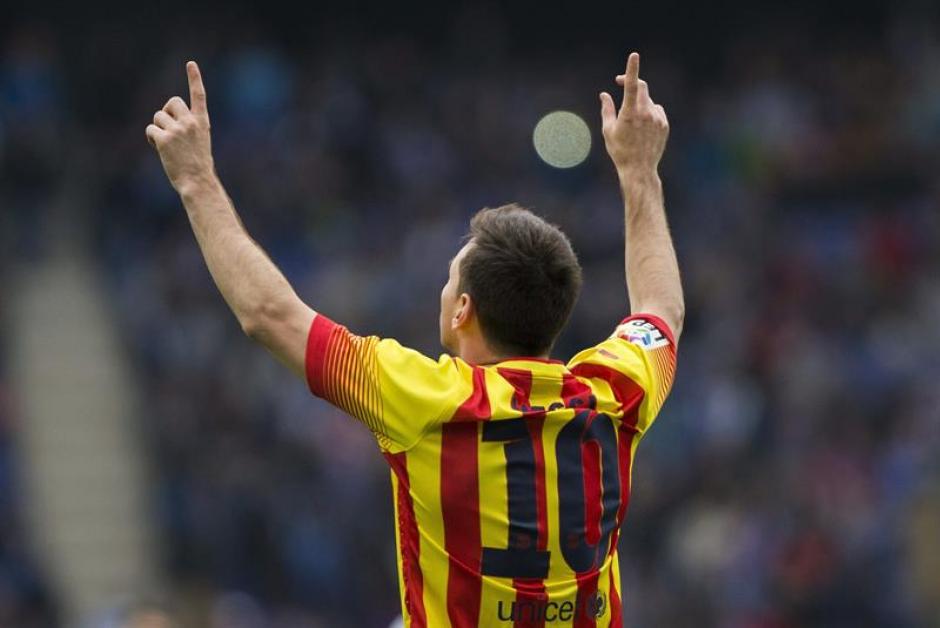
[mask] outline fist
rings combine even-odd
[[[210,179],[214,176],[214,167],[211,150],[210,125],[206,102],[206,95],[198,65],[191,60],[186,66],[190,93],[190,107],[178,95],[170,99],[153,117],[153,123],[146,126],[146,137],[158,153],[167,176],[175,189],[180,192],[190,184]]]
[[[607,151],[621,175],[637,173],[644,174],[655,172],[664,151],[669,131],[669,125],[664,108],[651,100],[647,83],[639,78],[639,54],[635,52],[629,55],[625,73],[616,77],[616,82],[623,85],[624,91],[623,101],[618,113],[610,93],[604,92],[600,93],[601,107],[602,131]]]

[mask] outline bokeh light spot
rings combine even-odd
[[[533,133],[533,143],[536,151],[540,158],[548,164],[557,168],[571,168],[583,162],[589,154],[591,146],[591,134],[588,125],[581,117],[574,113],[566,111],[554,111],[544,116],[537,124]]]

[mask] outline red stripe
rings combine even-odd
[[[444,521],[444,546],[447,551],[449,566],[447,578],[447,614],[453,627],[476,626],[479,620],[483,581],[480,575],[481,542],[480,537],[480,490],[478,470],[479,421],[490,419],[490,402],[486,390],[485,371],[476,365],[473,369],[473,391],[457,410],[451,420],[441,428],[441,511]]]
[[[617,517],[619,534],[619,525],[624,521],[632,489],[631,482],[632,444],[637,432],[635,426],[639,410],[635,408],[625,416],[618,430],[619,434],[618,443],[618,454],[621,490],[620,506]]]
[[[308,334],[305,358],[305,370],[308,387],[313,394],[320,397],[324,397],[323,381],[326,353],[329,343],[330,334],[337,325],[327,317],[317,313],[314,317]]]
[[[626,375],[606,366],[588,363],[582,363],[575,366],[571,371],[574,375],[591,379],[601,379],[608,382],[618,402],[626,412],[635,406],[639,406],[643,399],[644,393],[641,387]]]
[[[478,366],[474,366],[472,378],[473,388],[471,396],[462,403],[451,419],[453,421],[471,421],[488,420],[491,415],[491,410],[485,382],[485,372],[483,368]]]
[[[478,460],[479,421],[489,419],[491,411],[485,383],[485,371],[480,367],[473,367],[473,389],[470,396],[459,407],[450,421],[442,426],[441,473],[441,506],[445,537],[445,546],[449,560],[447,591],[447,613],[453,628],[478,627],[482,591],[481,566],[481,534],[480,530]]]
[[[536,468],[535,483],[537,510],[538,516],[537,520],[538,528],[538,550],[547,550],[548,544],[548,525],[547,498],[545,472],[545,456],[542,438],[542,430],[544,423],[544,416],[535,418],[528,423],[529,432],[533,442]]]
[[[596,545],[600,542],[602,507],[602,491],[601,482],[600,445],[594,440],[581,443],[584,501],[585,541],[591,545]]]
[[[512,580],[516,593],[516,610],[517,617],[513,624],[514,628],[543,628],[545,624],[545,612],[548,596],[542,579],[521,579],[517,578]]]
[[[563,403],[565,407],[589,407],[591,397],[593,393],[590,387],[580,381],[572,373],[565,373],[563,376],[563,381],[561,393]]]
[[[423,578],[419,561],[420,546],[416,519],[410,491],[410,484],[407,469],[406,453],[395,454],[386,453],[385,457],[398,479],[398,510],[402,571],[405,589],[405,600],[406,610],[411,619],[410,626],[417,628],[427,627],[427,620],[423,597]]]
[[[330,342],[331,362],[328,369],[324,369],[324,389],[328,399],[334,402],[347,412],[356,415],[352,407],[347,374],[349,367],[350,344],[346,338],[341,335],[331,336]]]
[[[590,364],[582,364],[575,367],[571,376],[566,375],[563,381],[562,394],[566,406],[583,405],[587,407],[591,389],[574,377],[598,378],[608,382],[624,412],[619,429],[618,450],[618,462],[621,481],[621,504],[618,513],[618,523],[611,540],[611,554],[616,551],[620,524],[623,520],[630,494],[629,473],[632,441],[637,432],[638,411],[644,395],[642,389],[625,375],[606,367]],[[585,486],[585,501],[586,541],[594,543],[598,542],[600,519],[600,487],[599,449],[596,443],[590,442],[584,445],[583,453]],[[578,575],[578,612],[573,625],[579,628],[596,626],[596,620],[590,615],[590,605],[598,589],[599,571]],[[622,622],[621,599],[611,584],[611,626],[619,626]],[[611,567],[609,577],[613,584],[613,571]]]
[[[591,604],[595,597],[598,587],[599,571],[595,570],[586,574],[577,576],[578,590],[576,601],[576,611],[573,623],[573,628],[596,628],[596,621],[591,612]]]
[[[478,626],[482,585],[480,572],[481,552],[481,540],[479,506],[478,457],[478,422],[451,422],[442,425],[441,482],[441,504],[445,535],[445,546],[449,559],[447,590],[447,610],[452,627],[458,628]]]
[[[618,594],[620,583],[615,581],[613,568],[610,569],[609,585],[610,593],[609,592],[611,617],[610,626],[622,627],[622,608],[620,595]]]
[[[531,392],[533,377],[532,372],[524,369],[503,367],[498,367],[497,372],[514,388],[514,399],[517,404],[523,404],[528,405]]]

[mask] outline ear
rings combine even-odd
[[[470,297],[467,293],[462,293],[458,296],[455,309],[451,321],[451,328],[455,330],[461,328],[466,327],[472,319],[474,311],[473,303]]]

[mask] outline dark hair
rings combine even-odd
[[[558,228],[516,203],[494,208],[485,208],[476,213],[471,221],[468,236],[472,244],[461,261],[459,290],[468,294],[474,303],[484,337],[493,349],[509,356],[534,356],[549,352],[568,319],[581,289],[581,267],[566,235]]]

